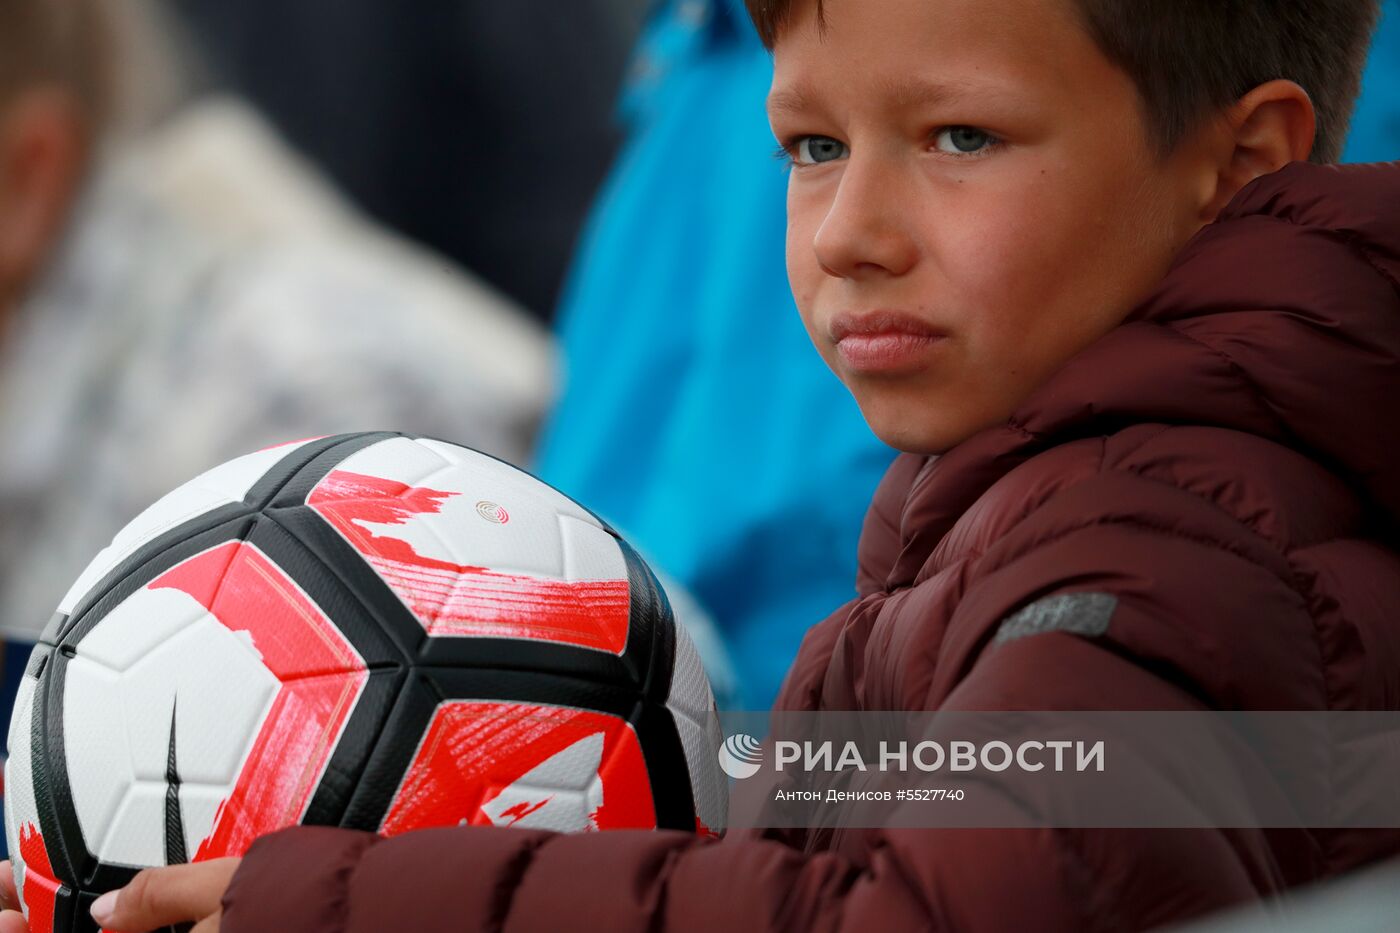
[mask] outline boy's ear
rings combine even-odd
[[[58,90],[36,89],[18,94],[0,113],[0,312],[15,302],[38,273],[63,230],[75,196],[86,172],[88,142],[85,122],[71,96]]]
[[[1258,177],[1277,171],[1289,163],[1308,159],[1313,147],[1316,130],[1316,113],[1310,97],[1302,87],[1291,81],[1279,79],[1267,82],[1253,89],[1225,112],[1220,123],[1221,145],[1217,151],[1214,191],[1202,208],[1202,221],[1211,223],[1242,188]]]

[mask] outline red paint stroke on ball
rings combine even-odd
[[[449,701],[440,705],[388,811],[380,831],[389,836],[423,828],[460,825],[512,825],[543,807],[567,788],[524,787],[519,784],[527,774],[578,743],[601,734],[601,751],[596,770],[580,776],[585,780],[601,782],[602,805],[580,817],[572,830],[651,829],[657,825],[648,773],[638,738],[626,720],[608,714],[566,707],[484,701]],[[486,808],[509,790],[540,792],[500,811],[494,821]]]
[[[281,682],[231,794],[217,811],[211,833],[198,847],[193,861],[243,854],[257,837],[299,823],[369,675],[364,662],[320,608],[253,544],[237,541],[213,548],[178,565],[148,585],[150,589],[177,589],[191,596],[231,632],[247,632],[267,669]]]
[[[503,811],[501,815],[507,825],[513,825],[546,805],[551,800],[555,798],[552,794],[536,802],[523,801]]]
[[[403,600],[431,636],[520,638],[556,642],[621,654],[625,649],[630,621],[630,592],[628,580],[560,580],[497,572],[485,567],[461,564],[420,554],[409,541],[364,527],[366,523],[383,526],[403,525],[416,518],[441,514],[444,503],[462,494],[408,485],[397,481],[345,471],[333,471],[312,492],[306,502],[343,535]]]
[[[23,882],[20,894],[28,910],[29,929],[35,933],[50,933],[53,929],[53,922],[58,886],[42,835],[33,822],[22,825],[20,832],[20,856],[24,864]]]

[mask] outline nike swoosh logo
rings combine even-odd
[[[165,845],[167,866],[188,863],[182,814],[179,798],[179,790],[181,783],[177,761],[176,736],[177,699],[172,704],[172,712],[170,728],[166,774],[167,787],[165,805]]]

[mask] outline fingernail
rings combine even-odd
[[[110,921],[115,909],[118,893],[117,889],[101,895],[93,904],[90,909],[91,916],[99,925],[104,926]]]

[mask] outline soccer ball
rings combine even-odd
[[[72,586],[29,662],[12,719],[5,779],[5,824],[23,901],[34,931],[90,929],[90,901],[146,867],[241,854],[260,835],[297,823],[348,826],[394,835],[422,827],[465,824],[537,827],[565,831],[659,827],[718,834],[723,829],[727,784],[718,767],[719,732],[708,679],[655,578],[637,554],[607,526],[564,495],[505,463],[448,443],[387,433],[366,433],[303,441],[254,453],[214,469],[162,499],[124,529]]]

